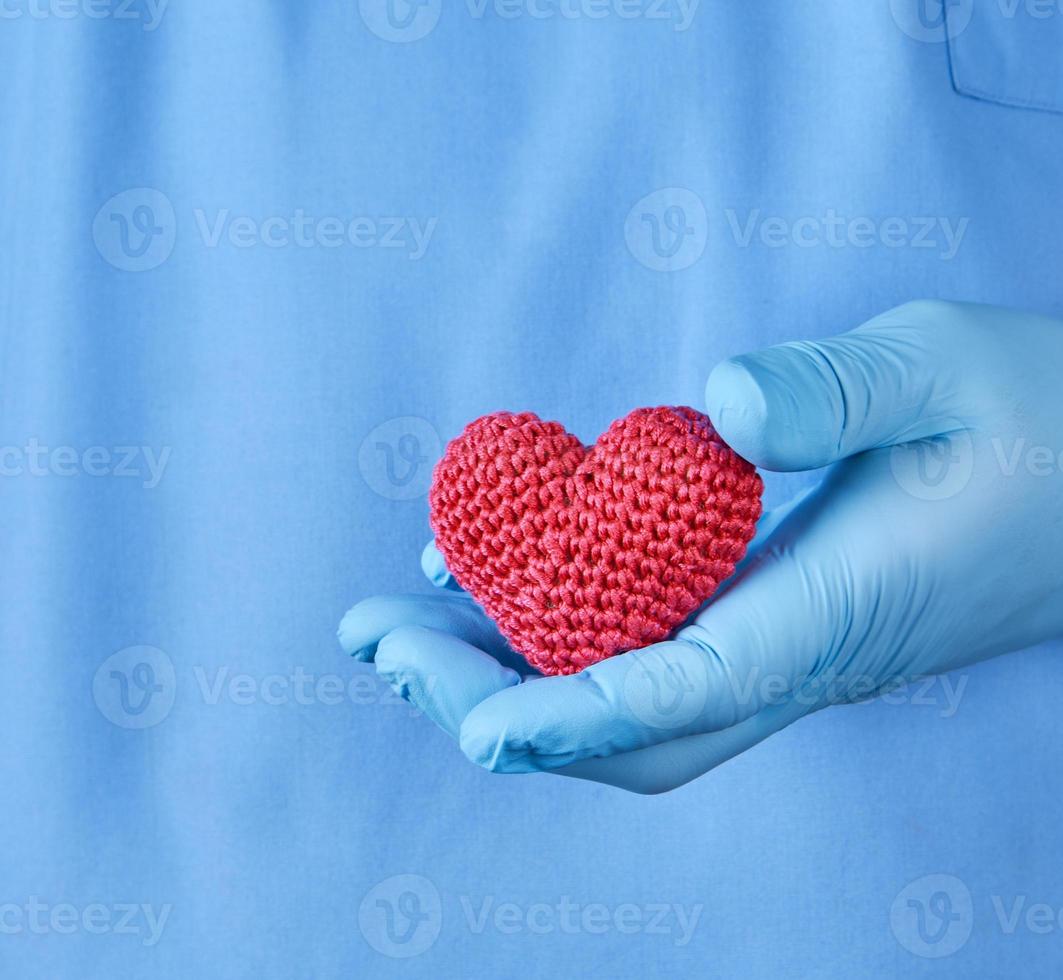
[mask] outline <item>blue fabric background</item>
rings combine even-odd
[[[704,380],[717,359],[770,343],[839,332],[905,299],[943,296],[1059,313],[1063,132],[1059,115],[1001,104],[1019,79],[1042,98],[1059,52],[1006,24],[964,51],[971,72],[983,48],[1008,67],[1009,91],[976,100],[954,90],[944,24],[901,1],[701,2],[685,30],[675,2],[586,5],[605,16],[502,16],[469,0],[411,10],[426,36],[389,42],[383,0],[172,0],[156,25],[144,0],[118,17],[117,0],[5,0],[0,37],[5,97],[0,114],[0,463],[0,628],[4,665],[0,696],[0,973],[5,977],[986,977],[1059,975],[1063,930],[1002,926],[997,908],[1063,907],[1059,711],[1063,677],[1058,648],[1013,655],[965,672],[956,711],[942,688],[816,715],[677,793],[651,799],[552,776],[494,777],[467,764],[454,744],[339,653],[333,630],[346,607],[369,593],[425,589],[417,559],[428,534],[425,480],[438,446],[478,414],[508,407],[560,419],[589,442],[614,418],[642,404],[701,403]],[[970,933],[948,957],[924,958],[890,911],[905,904],[936,873],[957,879],[944,890]],[[299,211],[315,220],[365,218],[366,248],[335,240],[331,224],[302,246],[292,230]],[[423,256],[379,241],[388,218],[436,222]],[[967,222],[958,251],[913,243],[918,218]],[[220,215],[266,223],[279,247],[210,237]],[[685,233],[674,271],[658,271],[647,214]],[[170,910],[160,935],[116,928],[125,903]],[[407,946],[380,929],[388,910],[428,915]],[[129,445],[168,456],[153,487],[143,450],[117,474],[116,449]],[[829,213],[877,228],[827,241]],[[768,503],[780,502],[809,478],[769,476]],[[888,218],[909,223],[899,245],[879,235]],[[273,676],[310,675],[311,696]],[[698,917],[690,936],[679,928],[673,906]],[[996,10],[996,2],[975,8],[971,32]],[[111,463],[84,460],[90,446],[109,450]],[[31,439],[50,452],[31,467]]]

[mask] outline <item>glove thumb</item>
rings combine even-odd
[[[970,339],[959,344],[953,325],[960,304],[929,301],[903,305],[847,333],[821,341],[788,343],[717,364],[706,384],[707,412],[721,435],[740,455],[768,470],[787,471],[815,469],[862,451],[939,435],[962,428],[973,411],[969,402],[970,380],[965,375]]]

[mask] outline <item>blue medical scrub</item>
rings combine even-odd
[[[0,129],[0,453],[0,633],[5,664],[0,691],[0,975],[7,977],[840,977],[1047,975],[1063,961],[1063,928],[1033,929],[1029,906],[1061,907],[1059,648],[1007,657],[880,701],[815,715],[679,792],[653,799],[553,776],[496,777],[469,764],[448,738],[338,651],[334,624],[355,599],[378,592],[427,590],[419,569],[431,463],[466,421],[491,410],[530,410],[562,420],[587,441],[634,406],[701,403],[704,380],[718,359],[775,342],[836,333],[909,298],[943,296],[1063,314],[1059,282],[1063,189],[1063,13],[1027,2],[950,0],[946,15],[921,0],[727,3],[722,0],[421,0],[230,0],[2,0],[0,45],[5,91]],[[768,477],[768,503],[781,502],[811,477]]]

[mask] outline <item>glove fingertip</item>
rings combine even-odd
[[[706,410],[714,426],[726,442],[739,454],[755,463],[762,463],[766,448],[765,429],[768,413],[768,405],[764,389],[744,358],[732,358],[718,363],[708,377],[705,388]]]
[[[421,567],[424,574],[434,586],[455,591],[462,591],[460,587],[447,568],[443,556],[437,548],[434,539],[428,542],[421,555]]]
[[[836,456],[842,418],[838,414],[838,385],[823,365],[823,359],[809,353],[808,345],[789,344],[720,362],[713,370],[706,383],[705,397],[708,414],[719,434],[743,458],[769,471],[788,472],[818,468],[832,461]]]
[[[367,642],[368,636],[364,606],[364,602],[356,605],[345,613],[337,629],[337,639],[344,653],[359,661],[366,661],[371,660],[375,649],[375,642]]]
[[[421,559],[421,567],[423,572],[432,584],[438,587],[444,587],[451,577],[441,554],[432,539],[427,543],[422,552]]]

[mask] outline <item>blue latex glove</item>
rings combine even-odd
[[[533,677],[476,605],[460,591],[367,599],[346,614],[339,633],[345,650],[366,661],[375,658],[378,673],[457,739],[470,760],[497,772],[556,771],[647,793],[680,786],[811,712],[835,703],[865,700],[919,677],[944,672],[1063,634],[1063,397],[1058,374],[1063,363],[1063,323],[1004,309],[931,301],[903,305],[836,339],[788,344],[720,363],[707,380],[707,410],[723,437],[743,456],[767,470],[798,471],[832,465],[822,482],[790,505],[763,517],[749,555],[723,589],[675,639],[609,659],[569,677]],[[422,563],[435,584],[453,586],[437,551],[429,545]]]

